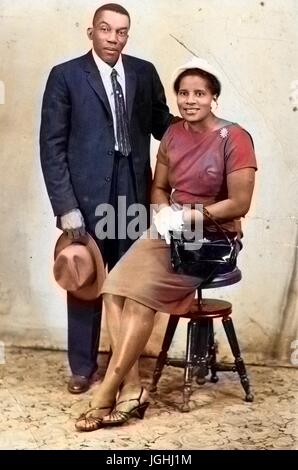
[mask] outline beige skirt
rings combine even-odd
[[[135,242],[108,275],[103,285],[101,292],[102,294],[107,293],[129,298],[157,311],[173,314],[184,314],[188,312],[195,295],[196,288],[202,283],[201,279],[187,275],[178,274],[173,271],[170,258],[170,248],[163,239],[149,239],[147,230],[139,240]]]

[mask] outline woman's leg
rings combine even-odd
[[[151,334],[154,325],[155,311],[130,299],[125,299],[121,316],[118,339],[115,344],[113,353],[103,381],[101,384],[97,394],[92,401],[92,405],[97,406],[104,396],[115,398],[119,387],[122,382],[131,368],[135,363],[144,349]]]
[[[112,407],[114,401],[118,390],[126,375],[138,359],[144,348],[152,332],[156,312],[149,308],[130,299],[125,299],[121,316],[120,321],[119,335],[103,381],[100,385],[92,400],[91,408],[97,408],[92,415],[101,418],[109,412],[108,407]],[[79,419],[76,425],[77,429],[88,431],[85,418]]]
[[[104,294],[104,302],[105,310],[107,313],[106,317],[107,329],[110,341],[112,351],[114,351],[119,335],[121,317],[124,305],[125,298],[116,295],[108,294]],[[121,393],[126,393],[126,391],[130,390],[138,392],[141,386],[140,382],[139,369],[139,362],[138,359],[126,375],[123,381],[121,389]]]

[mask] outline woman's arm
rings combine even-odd
[[[228,198],[222,201],[217,202],[205,207],[215,219],[219,221],[226,221],[236,219],[245,216],[250,207],[254,187],[255,177],[255,168],[244,168],[232,172],[227,175],[227,180]],[[191,211],[186,213],[184,217],[185,223],[189,222],[190,216],[192,223],[201,219],[203,214],[193,209]]]
[[[171,192],[171,188],[169,184],[168,177],[168,166],[158,161],[157,160],[155,171],[154,178],[152,186],[151,195],[151,203],[155,205],[166,206],[170,205],[169,203]]]
[[[250,207],[254,186],[255,180],[255,168],[243,168],[227,175],[227,180],[228,198],[206,207],[209,212],[218,220],[231,220],[243,217],[246,215]]]

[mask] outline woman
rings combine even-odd
[[[204,60],[195,58],[187,64],[179,68],[175,75],[174,88],[182,120],[172,125],[162,139],[158,153],[152,192],[152,203],[160,207],[153,223],[160,234],[155,239],[145,236],[138,240],[110,273],[103,286],[102,290],[108,324],[119,324],[119,329],[111,339],[113,353],[105,377],[92,401],[88,410],[80,416],[76,423],[76,429],[82,431],[92,431],[106,425],[122,424],[132,417],[143,417],[148,405],[148,393],[140,384],[138,373],[138,360],[152,332],[156,310],[179,315],[187,312],[192,302],[196,289],[202,281],[198,277],[176,274],[171,267],[168,240],[168,230],[180,229],[182,225],[203,219],[201,212],[193,209],[181,209],[183,204],[202,203],[212,216],[228,232],[237,232],[241,238],[240,218],[245,216],[249,209],[253,192],[256,161],[251,138],[247,132],[238,125],[216,117],[212,111],[212,105],[217,102],[221,89],[217,72]]]

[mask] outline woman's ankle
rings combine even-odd
[[[91,400],[91,407],[112,407],[115,402],[116,397],[116,393],[115,393],[108,391],[103,390],[99,390],[96,394],[94,394]]]
[[[141,390],[142,386],[140,382],[138,381],[134,382],[124,382],[121,388],[120,394],[133,393],[137,393]]]

